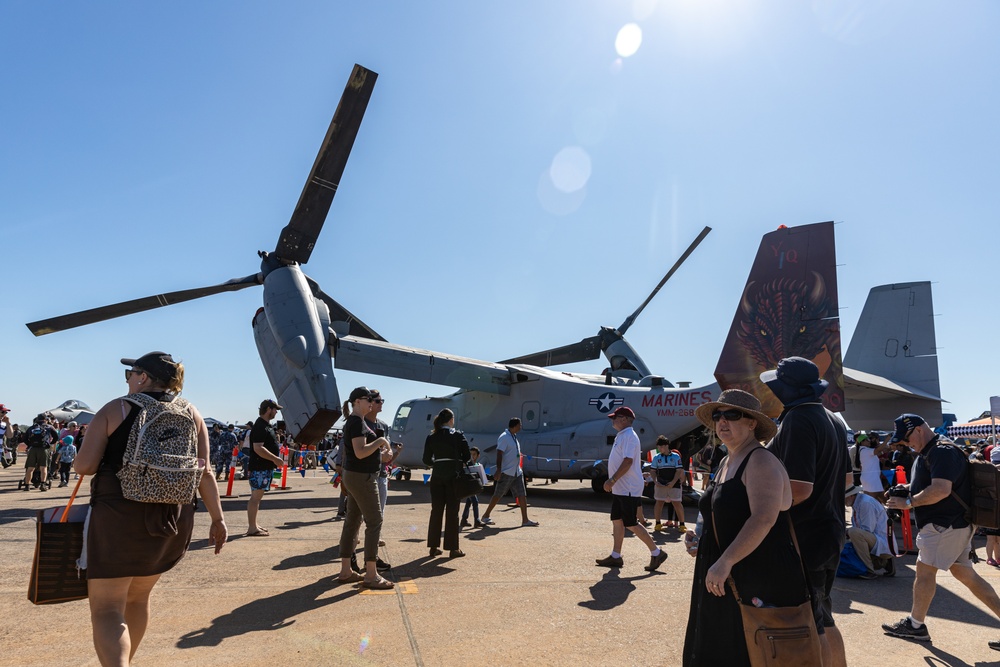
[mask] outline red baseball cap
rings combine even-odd
[[[621,406],[607,416],[612,419],[613,419],[619,416],[626,416],[634,420],[635,418],[635,414],[629,407]]]

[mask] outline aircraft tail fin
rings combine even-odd
[[[775,368],[782,357],[799,356],[813,360],[830,385],[822,398],[828,409],[842,411],[844,404],[834,229],[833,221],[788,228],[783,226],[763,237],[714,374],[722,389],[739,388],[751,392],[761,400],[764,412],[773,417],[780,415],[782,406],[770,390],[759,381],[760,372]]]
[[[933,308],[930,282],[924,281],[877,286],[871,289],[845,357],[844,364],[847,368],[869,373],[918,390],[935,397],[940,396],[940,388]]]

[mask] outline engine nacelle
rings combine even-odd
[[[253,317],[254,338],[276,400],[284,407],[282,411],[289,433],[301,444],[315,444],[321,440],[341,415],[341,406],[334,374],[332,358],[327,348],[327,334],[330,324],[329,311],[325,303],[314,297],[299,266],[293,265],[270,270],[264,279],[264,306]]]

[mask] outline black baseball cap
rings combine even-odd
[[[284,407],[280,405],[274,400],[272,399],[266,399],[262,401],[259,407],[260,413],[266,409],[272,408],[280,410]]]
[[[166,382],[171,382],[176,378],[177,372],[177,363],[170,354],[159,351],[155,351],[146,354],[138,358],[122,358],[120,362],[124,365],[141,369],[159,380]]]

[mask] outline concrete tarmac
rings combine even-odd
[[[223,500],[231,539],[217,557],[207,545],[208,515],[199,511],[190,552],[153,590],[150,626],[133,662],[135,666],[412,665],[680,665],[693,568],[676,530],[653,535],[670,556],[658,573],[645,573],[649,552],[635,537],[626,538],[622,571],[595,567],[594,559],[608,555],[612,543],[607,497],[594,495],[588,482],[530,483],[529,516],[542,525],[520,528],[520,510],[501,504],[494,511],[495,527],[462,531],[463,559],[430,558],[425,544],[430,495],[417,470],[411,482],[391,481],[380,556],[393,565],[387,576],[398,584],[393,591],[369,591],[338,583],[340,522],[334,521],[337,493],[322,470],[288,477],[289,490],[268,492],[261,506],[260,523],[270,529],[270,537],[245,537],[247,482],[236,481],[237,498]],[[849,665],[880,666],[1000,666],[1000,652],[989,649],[986,642],[1000,638],[1000,622],[949,574],[943,572],[927,623],[934,643],[918,643],[884,636],[879,626],[908,614],[915,556],[899,558],[896,577],[875,580],[837,579],[834,594],[835,618],[845,638]],[[16,491],[21,467],[0,472],[0,665],[96,665],[87,601],[35,607],[26,598],[38,510],[65,503],[71,488]],[[976,568],[994,587],[1000,585],[1000,571],[981,562]],[[80,500],[88,501],[85,481]],[[687,508],[692,526],[696,511]],[[489,497],[479,497],[482,511]],[[984,560],[983,540],[976,540]]]

